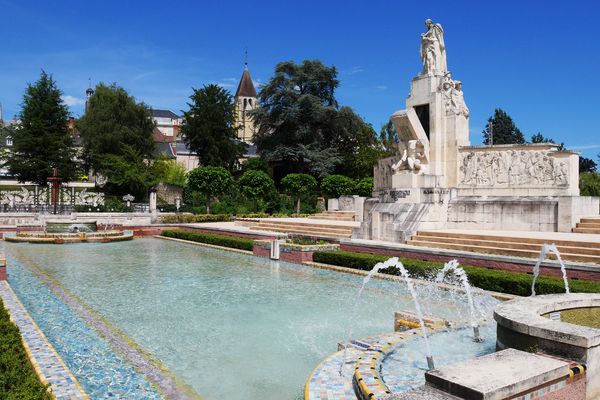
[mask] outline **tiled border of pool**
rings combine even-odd
[[[179,400],[196,399],[203,399],[193,389],[176,378],[169,370],[147,353],[131,339],[119,331],[101,316],[65,288],[57,281],[48,275],[22,252],[17,247],[13,247],[10,252],[18,258],[21,263],[63,303],[71,309],[90,327],[103,337],[114,351],[121,355],[131,365],[145,376],[147,380],[154,384],[166,398]]]
[[[88,396],[61,358],[19,300],[7,281],[0,281],[0,296],[6,308],[9,312],[12,321],[18,326],[26,352],[32,364],[42,383],[49,383],[51,391],[57,400],[89,400]]]

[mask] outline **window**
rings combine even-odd
[[[11,137],[7,137],[6,140],[6,146],[11,146],[13,145],[13,141]]]

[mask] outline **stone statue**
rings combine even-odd
[[[450,72],[446,72],[441,80],[440,90],[444,96],[444,103],[446,111],[446,115],[462,115],[468,118],[469,112],[464,100],[464,95],[462,91],[462,82],[458,80],[453,80]]]
[[[443,73],[447,71],[446,54],[444,39],[444,32],[442,26],[433,22],[430,18],[425,21],[427,29],[425,33],[421,34],[421,48],[420,53],[423,64],[423,74]]]
[[[391,167],[395,174],[398,170],[408,170],[420,173],[426,172],[426,168],[425,147],[420,140],[407,140],[409,141],[399,143],[401,158]]]

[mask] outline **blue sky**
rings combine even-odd
[[[117,82],[138,99],[156,108],[168,108],[176,112],[184,109],[192,88],[216,82],[233,91],[243,70],[244,50],[248,48],[250,73],[257,84],[268,80],[276,63],[285,60],[319,59],[338,68],[341,84],[337,94],[340,104],[351,106],[378,130],[395,110],[403,108],[410,81],[420,70],[419,36],[424,30],[424,19],[429,18],[442,24],[445,30],[448,64],[454,78],[462,81],[466,101],[471,111],[471,141],[478,145],[486,120],[497,106],[507,110],[528,138],[538,131],[594,159],[600,151],[600,129],[597,120],[600,109],[600,48],[597,24],[600,8],[596,1],[555,2],[551,1],[427,1],[412,2],[397,0],[347,1],[164,1],[66,1],[46,2],[0,0],[2,49],[0,53],[0,98],[6,120],[18,112],[26,84],[37,79],[42,68],[51,73],[64,93],[74,115],[80,115],[89,77],[94,82]]]

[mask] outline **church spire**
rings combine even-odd
[[[237,89],[236,91],[235,98],[244,97],[256,98],[258,96],[248,69],[247,52],[246,50],[245,57],[244,70]]]

